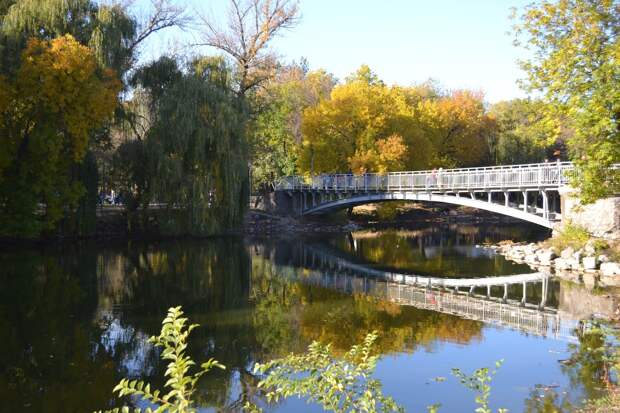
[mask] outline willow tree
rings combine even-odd
[[[231,72],[222,59],[203,59],[195,61],[185,72],[169,70],[171,61],[167,59],[153,64],[143,70],[140,76],[142,86],[151,92],[155,111],[154,122],[145,139],[145,150],[151,172],[149,182],[152,199],[166,204],[165,213],[160,223],[163,231],[176,234],[205,235],[231,228],[240,223],[247,203],[248,185],[246,144],[244,135],[246,115],[243,103],[230,88]]]

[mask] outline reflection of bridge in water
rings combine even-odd
[[[577,324],[574,320],[562,320],[557,310],[546,306],[550,275],[539,273],[473,278],[450,278],[426,277],[371,268],[337,256],[319,247],[304,246],[300,252],[298,264],[308,270],[301,276],[296,276],[299,281],[352,294],[364,294],[400,304],[455,315],[462,318],[481,321],[485,323],[504,326],[530,334],[571,341],[575,341],[574,330]],[[527,286],[532,283],[540,284],[542,291],[541,300],[537,304],[527,303]],[[519,300],[510,299],[508,295],[509,287],[516,284],[522,287],[522,295]],[[480,294],[479,289],[487,293]]]

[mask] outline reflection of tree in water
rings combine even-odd
[[[231,368],[216,380],[203,383],[205,405],[224,405],[237,367],[246,368],[251,362],[252,335],[247,314],[238,322],[213,320],[209,314],[228,311],[240,314],[247,304],[249,273],[248,257],[240,240],[228,239],[189,245],[177,243],[151,247],[138,245],[106,248],[102,254],[90,248],[8,253],[2,254],[3,270],[0,276],[0,363],[0,397],[5,407],[13,411],[91,411],[107,405],[111,397],[110,391],[121,376],[138,376],[157,382],[156,377],[163,377],[164,365],[159,362],[159,356],[145,340],[159,330],[161,318],[170,305],[184,305],[193,321],[199,322],[205,326],[194,333],[190,347],[195,350],[197,360],[209,354],[226,361]]]
[[[570,385],[573,390],[583,389],[584,399],[596,399],[604,395],[608,385],[617,385],[617,375],[612,372],[614,367],[618,362],[618,329],[611,327],[610,323],[596,320],[585,320],[580,323],[580,327],[575,330],[575,334],[578,338],[578,344],[569,344],[570,356],[567,360],[561,360],[562,370],[570,378]],[[532,390],[529,398],[525,401],[526,407],[526,413],[566,413],[575,411],[577,406],[570,401],[565,392],[561,397],[555,389],[542,386]]]
[[[575,407],[568,399],[566,394],[560,396],[555,389],[536,388],[531,391],[529,396],[525,401],[525,406],[524,413],[566,413],[574,411]]]
[[[615,384],[617,377],[612,373],[612,369],[618,360],[618,330],[610,327],[609,323],[596,320],[580,322],[584,326],[589,323],[589,328],[577,329],[575,333],[579,340],[578,344],[570,344],[571,358],[562,362],[562,369],[570,378],[571,385],[574,389],[579,386],[583,387],[586,397],[590,399],[601,396],[607,384]]]
[[[383,231],[373,238],[367,235],[357,238],[353,233],[353,243],[344,238],[334,240],[333,242],[337,248],[370,265],[405,271],[423,275],[446,276],[471,276],[508,274],[531,271],[527,265],[517,265],[498,255],[491,255],[484,249],[474,248],[475,244],[490,241],[487,237],[480,235],[478,230],[471,234],[455,232],[451,233],[437,231],[405,231],[388,230]]]
[[[429,346],[438,341],[450,341],[464,343],[480,338],[482,323],[475,321],[461,319],[455,316],[407,307],[364,295],[351,295],[290,280],[303,277],[304,270],[290,267],[274,267],[268,259],[261,260],[257,256],[253,263],[260,271],[253,271],[252,296],[256,303],[254,318],[258,342],[265,351],[265,358],[281,357],[292,350],[301,351],[313,340],[330,343],[338,350],[347,350],[353,345],[361,342],[367,333],[374,330],[380,332],[376,347],[380,353],[412,351],[421,346]]]
[[[89,411],[106,404],[110,397],[108,389],[115,384],[115,360],[101,346],[93,345],[101,331],[89,320],[96,304],[96,296],[94,279],[95,257],[89,254],[77,256],[68,254],[56,259],[34,251],[22,253],[3,253],[1,257],[3,269],[0,273],[0,377],[0,397],[4,409],[8,411]]]

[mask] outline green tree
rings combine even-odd
[[[148,179],[133,172],[129,176],[137,179],[136,186],[148,184],[149,200],[165,203],[167,207],[160,223],[162,230],[166,233],[202,235],[234,227],[240,223],[247,204],[248,185],[247,166],[247,147],[245,136],[246,110],[242,101],[232,91],[230,85],[231,71],[222,59],[198,59],[183,73],[172,60],[165,58],[143,69],[137,76],[138,83],[148,91],[152,100],[153,122],[145,137],[143,153],[138,145],[129,156],[141,164],[128,169],[148,168]]]
[[[116,98],[120,85],[110,71],[99,73],[93,53],[86,47],[81,45],[71,36],[65,36],[49,41],[31,40],[22,56],[22,63],[13,79],[0,79],[0,102],[0,138],[3,149],[0,159],[0,233],[5,236],[38,236],[42,231],[52,229],[67,210],[75,208],[85,191],[74,168],[82,162],[87,151],[89,134],[110,118],[116,105]]]
[[[489,113],[495,120],[497,128],[489,143],[491,154],[491,162],[496,165],[532,163],[539,162],[552,157],[554,150],[563,149],[564,145],[564,140],[562,136],[562,123],[556,118],[549,118],[546,114],[547,108],[545,103],[539,100],[521,99],[515,99],[508,101],[498,102],[490,107]]]
[[[335,84],[333,76],[322,70],[308,72],[303,61],[299,64],[293,64],[280,68],[275,78],[266,83],[264,89],[256,93],[252,105],[255,117],[249,125],[249,139],[252,164],[252,182],[255,189],[263,187],[279,177],[298,173],[297,165],[301,140],[301,120],[303,111],[307,108],[315,105],[322,99],[327,97]]]
[[[570,119],[574,128],[574,135],[568,142],[571,155],[579,170],[574,183],[578,187],[585,202],[591,202],[598,198],[618,193],[620,189],[620,171],[609,172],[608,167],[620,161],[620,38],[618,33],[620,26],[620,5],[614,0],[542,0],[526,7],[518,18],[515,28],[517,43],[521,40],[523,45],[532,52],[532,57],[520,63],[527,76],[523,86],[529,91],[540,91],[554,112]]]

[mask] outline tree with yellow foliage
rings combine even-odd
[[[62,217],[64,209],[74,209],[84,189],[76,177],[76,167],[83,159],[87,149],[89,134],[111,116],[116,105],[120,83],[110,71],[100,71],[92,51],[78,42],[70,34],[50,41],[31,39],[21,57],[21,63],[13,79],[0,78],[0,138],[2,150],[0,156],[0,234],[7,236],[36,236],[45,230],[49,230]]]
[[[487,114],[484,106],[482,94],[465,90],[458,90],[437,99],[424,99],[417,104],[416,112],[421,129],[433,145],[432,166],[455,167],[479,166],[488,159],[488,140],[493,134],[495,126],[493,118]]]
[[[334,88],[329,99],[322,99],[319,104],[304,111],[302,122],[302,130],[303,140],[300,161],[301,170],[308,173],[337,172],[351,171],[356,173],[371,172],[399,169],[420,169],[428,164],[431,149],[430,141],[418,133],[416,123],[411,115],[411,111],[404,96],[394,88],[387,87],[367,66],[362,66],[355,75],[347,79],[345,83]]]

